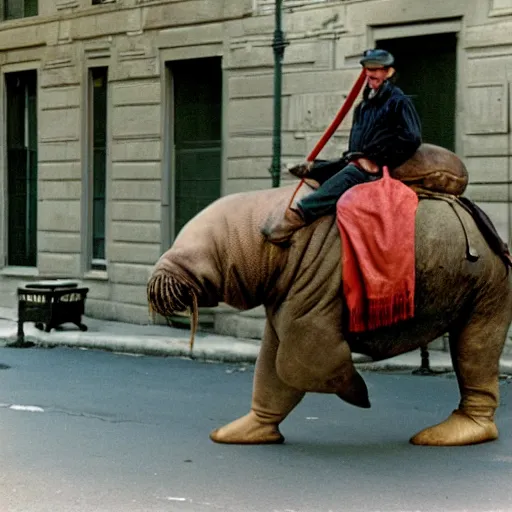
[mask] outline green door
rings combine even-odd
[[[396,73],[396,84],[408,95],[413,99],[422,123],[423,141],[441,146],[454,151],[455,147],[456,76],[456,45],[457,41],[455,33],[448,33],[378,41],[378,47],[388,50],[395,56]]]
[[[221,196],[221,126],[222,104],[222,75],[220,58],[206,58],[173,62],[171,66],[174,106],[174,146],[175,168],[174,191],[174,228],[173,233],[174,237],[186,223],[201,210]]]
[[[37,254],[37,100],[36,96],[37,86],[37,71],[27,71],[16,73],[9,73],[5,75],[6,88],[7,153],[8,235],[7,264],[11,266],[36,266]]]

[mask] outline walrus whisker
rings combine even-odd
[[[173,279],[167,278],[165,281],[165,287],[163,282],[161,285],[159,291],[159,297],[161,298],[162,302],[162,306],[165,310],[166,304],[171,304],[173,303],[173,299],[172,295],[175,295],[173,291],[171,296],[172,280]]]
[[[165,314],[165,299],[162,295],[162,282],[163,276],[158,276],[155,280],[154,285],[153,296],[153,300],[158,312],[161,314]]]

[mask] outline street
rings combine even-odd
[[[408,438],[423,428],[443,420],[458,403],[457,383],[452,374],[423,377],[402,373],[364,373],[373,407],[365,411],[345,404],[333,395],[308,395],[280,426],[287,443],[275,446],[234,446],[213,444],[208,437],[210,431],[246,413],[250,407],[253,367],[248,365],[209,363],[176,358],[139,357],[98,351],[61,348],[47,349],[1,349],[0,354],[0,431],[1,435],[0,512],[133,512],[152,511],[216,512],[476,511],[512,511],[512,443],[511,380],[501,380],[502,404],[496,417],[501,436],[498,441],[482,445],[456,448],[428,448],[409,445]]]

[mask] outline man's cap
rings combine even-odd
[[[388,67],[392,66],[394,62],[394,58],[392,54],[386,50],[380,49],[370,49],[365,51],[361,60],[360,59],[360,64],[364,67]]]

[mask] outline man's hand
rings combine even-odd
[[[360,158],[354,161],[355,164],[360,167],[367,172],[373,174],[377,174],[380,170],[378,165],[374,162],[366,158]]]

